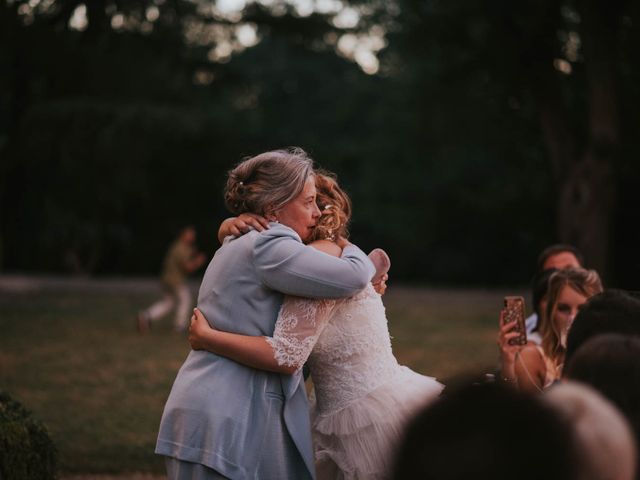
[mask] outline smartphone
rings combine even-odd
[[[527,342],[527,338],[525,322],[525,307],[524,298],[520,296],[507,296],[504,298],[503,319],[503,325],[515,321],[516,321],[516,325],[512,331],[517,331],[519,335],[509,340],[509,345],[525,345]]]

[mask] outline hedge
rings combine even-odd
[[[56,478],[58,459],[58,452],[44,424],[33,417],[31,413],[21,404],[9,396],[6,392],[0,391],[0,480],[47,480]]]

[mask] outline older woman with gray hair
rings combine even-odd
[[[262,231],[254,230],[238,238],[227,238],[210,263],[201,284],[197,307],[221,330],[255,336],[271,336],[284,294],[314,298],[338,298],[351,296],[368,285],[374,272],[373,264],[362,251],[344,240],[342,257],[332,257],[302,244],[311,234],[321,213],[316,204],[316,193],[312,161],[301,148],[267,152],[245,160],[230,172],[225,191],[225,203],[234,214],[253,213],[270,219],[269,228]],[[309,479],[315,476],[313,463],[307,400],[301,372],[285,375],[250,368],[220,356],[204,351],[191,351],[178,374],[164,409],[155,452],[165,456],[169,479]]]

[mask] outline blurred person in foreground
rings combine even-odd
[[[583,306],[574,322],[567,339],[566,366],[563,372],[563,378],[580,381],[593,387],[615,404],[626,417],[635,433],[637,447],[640,446],[640,297],[638,293],[616,289],[608,289],[593,297]],[[640,472],[636,472],[636,478],[640,480]]]
[[[525,346],[509,344],[509,340],[515,338],[520,334],[514,331],[515,321],[503,324],[501,313],[498,343],[500,348],[502,380],[512,384],[521,390],[533,392],[545,390],[560,378],[565,358],[568,332],[580,308],[591,297],[602,291],[602,285],[598,274],[593,270],[570,268],[553,272],[549,278],[546,309],[541,319],[539,330],[542,340],[541,346],[529,341]]]
[[[513,480],[633,480],[636,466],[635,446],[629,425],[614,406],[591,388],[570,381],[554,387],[540,396],[517,391],[499,383],[468,384],[448,392],[418,415],[409,426],[395,462],[395,479],[419,478],[426,480],[466,480],[470,479]]]
[[[395,461],[394,479],[455,480],[485,479],[502,480],[578,480],[570,427],[551,406],[543,403],[539,398],[510,388],[502,383],[466,384],[454,389],[447,388],[441,397],[414,418],[408,428]]]
[[[593,337],[577,350],[567,364],[564,374],[564,378],[579,381],[589,385],[598,391],[614,404],[626,417],[635,434],[636,444],[640,446],[640,336],[613,334],[604,334]],[[640,472],[637,472],[636,478],[640,478]]]
[[[206,260],[206,256],[195,249],[196,232],[193,226],[185,226],[170,247],[164,259],[161,277],[161,282],[164,292],[163,298],[153,304],[146,309],[138,313],[136,320],[137,329],[141,333],[148,332],[152,323],[157,321],[175,308],[174,329],[177,332],[185,331],[188,325],[189,313],[193,300],[187,284],[187,276],[202,266]]]
[[[567,381],[558,384],[544,393],[541,397],[542,401],[552,406],[570,426],[572,432],[578,478],[582,480],[633,480],[636,474],[637,458],[635,439],[629,424],[622,414],[611,401],[590,386],[571,381]]]
[[[566,362],[569,363],[574,353],[591,338],[601,334],[612,333],[635,336],[640,335],[640,296],[637,292],[633,292],[617,289],[608,289],[592,297],[580,310],[567,337]]]

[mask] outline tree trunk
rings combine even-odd
[[[605,279],[609,274],[609,245],[611,234],[611,215],[613,208],[614,184],[612,176],[611,159],[599,157],[594,148],[590,147],[580,159],[573,164],[571,169],[567,172],[560,184],[557,201],[557,229],[560,241],[574,245],[584,254],[588,267],[596,269]]]
[[[580,4],[582,23],[581,35],[586,69],[588,112],[587,131],[581,134],[577,129],[571,127],[571,120],[565,108],[560,75],[553,67],[555,52],[546,45],[540,45],[530,66],[530,87],[537,105],[540,122],[556,182],[556,230],[559,241],[575,245],[584,255],[588,266],[597,269],[605,279],[609,274],[610,242],[612,225],[611,218],[614,206],[615,188],[613,169],[619,145],[618,101],[615,90],[615,55],[617,44],[615,34],[622,7],[620,2],[609,3],[602,0],[585,0]],[[552,22],[539,25],[538,38],[556,38],[557,32],[551,30]]]
[[[580,3],[580,12],[582,20],[582,38],[587,80],[588,118],[587,144],[581,156],[572,164],[560,186],[558,210],[558,230],[562,241],[575,244],[584,254],[590,267],[597,269],[605,279],[609,276],[610,243],[615,196],[615,182],[613,170],[619,147],[619,119],[615,72],[615,53],[619,50],[616,35],[623,6],[621,1],[585,0]]]

